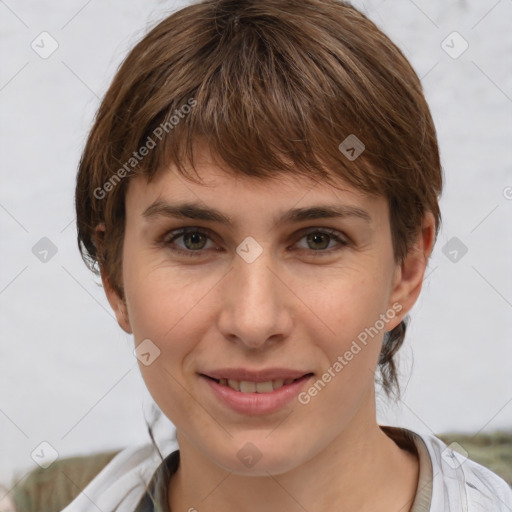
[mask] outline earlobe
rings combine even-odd
[[[102,268],[101,275],[102,281],[107,298],[116,316],[117,322],[122,329],[129,334],[132,334],[132,331],[129,319],[126,302],[112,286],[109,279],[105,274]]]
[[[390,306],[396,302],[402,306],[400,313],[397,317],[397,325],[413,307],[421,291],[425,272],[435,239],[435,219],[431,212],[427,212],[424,217],[422,228],[415,243],[410,249],[405,259],[400,266],[396,268],[394,276],[393,289],[390,300]]]

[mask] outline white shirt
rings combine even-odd
[[[512,489],[504,480],[490,470],[450,449],[445,443],[435,436],[427,434],[419,434],[403,428],[380,426],[384,430],[394,438],[406,438],[414,443],[419,457],[420,465],[420,472],[417,492],[412,512],[512,512]],[[60,512],[133,512],[162,461],[155,448],[150,442],[146,444],[127,448],[118,453],[86,487],[78,497]],[[179,448],[175,435],[159,448],[164,458]]]

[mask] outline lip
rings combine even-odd
[[[240,381],[263,382],[280,379],[296,379],[313,372],[307,371],[297,370],[275,367],[277,368],[269,368],[261,370],[251,370],[244,368],[227,368],[201,372],[201,374],[219,380],[223,378]]]
[[[300,373],[297,380],[276,390],[266,393],[244,393],[223,385],[203,374],[200,374],[200,380],[206,384],[220,403],[240,414],[249,415],[258,415],[269,414],[277,411],[293,400],[314,376],[310,373],[306,374]],[[262,382],[273,379],[266,377],[254,382]],[[245,380],[243,379],[233,377],[234,380]],[[297,373],[296,376],[286,378],[297,378]],[[246,380],[252,380],[247,377]]]

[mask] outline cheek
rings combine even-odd
[[[388,292],[386,284],[378,274],[371,275],[361,272],[352,274],[350,278],[336,279],[331,279],[326,286],[318,287],[304,287],[308,292],[308,301],[311,305],[312,315],[317,318],[316,327],[322,325],[322,330],[332,342],[334,348],[343,349],[345,345],[360,334],[375,325],[381,314],[386,312],[388,297]],[[380,321],[377,325],[384,334]]]
[[[324,355],[324,365],[318,386],[329,400],[347,410],[351,410],[364,394],[364,390],[373,388],[374,376],[382,346],[383,336],[388,329],[386,324],[391,322],[391,316],[385,321],[381,320],[381,315],[386,313],[388,294],[388,290],[383,277],[384,273],[376,271],[371,273],[361,271],[352,273],[349,278],[332,279],[327,286],[310,288],[308,292],[312,311],[311,320],[304,323],[308,331],[307,335]]]
[[[196,354],[201,340],[206,337],[207,331],[214,322],[214,306],[209,299],[209,294],[218,283],[218,277],[199,273],[198,268],[185,269],[152,262],[150,258],[139,253],[127,254],[123,271],[128,312],[135,341],[138,345],[142,340],[149,339],[158,347],[160,354],[150,366],[139,363],[141,373],[151,394],[159,404],[174,402],[172,407],[187,408],[188,402],[177,404],[177,397],[183,396],[184,374],[195,370],[193,366],[195,361],[191,354]]]
[[[323,361],[321,372],[302,396],[301,407],[308,408],[308,404],[322,408],[322,417],[311,421],[332,425],[346,425],[371,397],[374,387],[375,373],[385,330],[380,323],[376,326],[380,314],[385,311],[385,296],[374,282],[361,279],[348,282],[340,281],[312,298],[317,306],[316,315],[326,321],[324,327],[319,331],[319,320],[304,323],[308,332],[307,337],[314,342]]]
[[[191,352],[204,335],[204,329],[210,324],[207,303],[204,299],[204,290],[197,285],[193,286],[178,286],[167,283],[172,282],[162,279],[155,280],[148,278],[138,281],[133,280],[130,287],[126,287],[127,306],[134,337],[137,343],[148,338],[157,345],[167,366],[176,368],[180,366],[188,353]]]
[[[194,354],[200,340],[204,338],[206,328],[210,323],[208,317],[205,283],[200,284],[197,279],[184,273],[179,274],[171,269],[153,268],[148,270],[144,265],[137,265],[135,260],[131,261],[127,260],[125,284],[125,290],[132,331],[137,344],[147,339],[151,340],[161,353],[147,366],[139,361],[140,371],[147,388],[155,401],[166,415],[176,424],[180,424],[180,418],[196,418],[196,421],[204,421],[202,417],[197,417],[197,406],[185,390],[189,388],[184,373],[191,369],[194,361],[190,354]]]
[[[204,297],[207,290],[216,284],[213,278],[201,278],[197,270],[174,266],[162,260],[158,261],[150,251],[134,250],[134,243],[127,237],[124,249],[123,274],[128,313],[136,341],[146,338],[154,339],[158,343],[165,343],[175,346],[183,344],[177,342],[184,325],[193,327],[198,322],[191,322],[192,318],[206,314]]]

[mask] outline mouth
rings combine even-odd
[[[283,387],[294,383],[300,381],[308,379],[315,374],[311,373],[308,373],[296,378],[280,378],[259,382],[244,380],[239,380],[223,378],[218,379],[201,373],[201,375],[221,385],[232,389],[241,393],[257,393],[261,394],[270,393]]]
[[[263,415],[276,413],[292,402],[314,376],[314,373],[286,368],[267,368],[263,370],[257,370],[245,368],[224,368],[197,374],[206,385],[206,397],[212,396],[216,404],[242,415]]]

